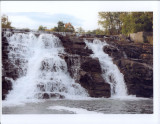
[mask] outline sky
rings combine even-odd
[[[93,30],[101,27],[98,23],[98,12],[105,11],[123,11],[128,8],[130,10],[135,9],[133,5],[134,4],[136,4],[136,9],[144,9],[142,5],[143,4],[143,5],[146,3],[137,4],[138,3],[136,1],[128,2],[128,4],[126,1],[124,5],[122,1],[118,2],[108,1],[2,1],[1,4],[1,12],[2,16],[4,14],[8,15],[9,19],[12,23],[12,26],[18,28],[24,28],[37,29],[41,25],[46,26],[48,29],[53,27],[56,26],[58,21],[62,21],[66,23],[70,22],[75,28],[81,27],[86,30]],[[151,5],[152,3],[150,4],[145,4],[147,8],[147,5]]]
[[[12,22],[12,26],[18,28],[25,28],[36,29],[41,25],[45,26],[48,28],[52,28],[57,25],[58,20],[59,21],[64,21],[62,22],[66,23],[70,22],[75,28],[81,27],[86,30],[92,30],[100,27],[98,24],[98,13],[103,4],[98,3],[100,6],[97,6],[97,3],[91,2],[77,2],[69,1],[65,2],[59,1],[49,1],[45,2],[41,1],[34,2],[30,1],[14,2],[7,1],[7,2],[2,1],[1,8],[2,12],[1,15],[5,14],[10,18],[8,19]]]

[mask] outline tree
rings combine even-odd
[[[75,30],[71,23],[66,23],[65,26],[65,32],[74,32]]]
[[[8,16],[4,15],[1,17],[2,28],[14,28],[11,26],[11,22],[8,20]]]
[[[99,29],[93,30],[94,34],[99,35],[104,35],[105,33],[106,32],[102,30],[98,28]]]
[[[42,26],[41,24],[38,29],[40,31],[44,31],[48,28]]]
[[[125,13],[121,13],[120,17],[120,21],[121,20],[123,24],[122,25],[122,29],[121,30],[122,34],[128,34],[133,32],[133,23],[131,15],[131,13],[129,13],[123,12]]]
[[[100,21],[99,19],[98,23],[105,29],[105,33],[110,35],[119,34],[121,33],[126,34],[138,32],[143,31],[148,32],[152,32],[153,30],[153,13],[151,12],[99,12]]]
[[[55,27],[51,29],[51,31],[58,32],[58,27]]]
[[[60,32],[64,32],[65,30],[64,23],[61,21],[59,21],[58,24],[58,31]]]
[[[125,13],[121,14],[120,19],[123,23],[122,28],[122,33],[125,34],[133,33],[142,31],[149,32],[153,32],[153,13],[151,12],[132,12],[128,13]]]
[[[121,30],[122,23],[120,19],[119,19],[121,12],[101,12],[97,13],[99,14],[100,21],[99,19],[98,23],[99,24],[105,29],[105,33],[109,35],[119,34]]]
[[[92,34],[92,32],[93,31],[89,30],[85,33],[88,34]]]
[[[84,34],[85,32],[85,31],[82,27],[78,27],[80,28],[77,28],[77,32],[81,34]]]
[[[102,30],[98,28],[99,29],[91,30],[93,31],[89,30],[85,33],[90,34],[103,35],[105,35],[105,32]]]

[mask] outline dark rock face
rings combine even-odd
[[[79,83],[85,88],[86,88],[91,97],[107,97],[107,98],[111,96],[110,91],[110,85],[106,82],[104,80],[101,75],[102,72],[101,69],[100,65],[98,60],[94,59],[93,59],[89,57],[90,58],[86,58],[86,60],[81,64],[80,77]]]
[[[9,80],[5,79],[4,75],[3,77],[2,75],[2,99],[3,101],[6,97],[6,96],[11,89],[12,91],[12,82]]]
[[[3,32],[2,35],[2,100],[4,100],[9,91],[12,90],[12,82],[6,78],[10,78],[14,80],[18,77],[17,70],[15,66],[11,63],[10,62],[8,58],[8,52],[9,54],[8,45],[9,45],[6,36],[5,38]]]
[[[57,34],[56,33],[57,38],[58,36],[61,41],[64,47],[66,52],[70,54],[84,56],[88,56],[93,53],[92,52],[90,49],[85,48],[85,43],[83,42],[83,38],[78,38],[72,37],[74,38],[67,36],[65,36],[65,37],[61,35]]]
[[[104,47],[104,51],[112,57],[114,62],[119,68],[121,72],[124,76],[125,82],[127,86],[128,92],[130,94],[135,95],[138,97],[153,97],[153,46],[149,44],[134,43],[124,42],[126,41],[119,42],[121,41],[115,42],[106,42],[112,45],[111,47],[107,46]],[[118,50],[117,50],[113,48],[118,48]],[[125,52],[125,56],[124,54]]]
[[[88,60],[86,62],[82,63],[81,68],[83,70],[87,72],[94,72],[101,73],[101,68],[98,60],[90,58],[88,58]]]
[[[133,61],[126,59],[122,59],[118,61],[118,65],[121,69],[121,71],[124,75],[124,76],[128,90],[128,93],[134,95],[136,95],[138,97],[153,97],[153,71],[152,67],[151,67],[146,64]]]

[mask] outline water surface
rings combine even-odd
[[[2,112],[4,114],[74,114],[78,113],[83,114],[89,114],[93,112],[93,114],[97,113],[106,114],[152,114],[153,112],[153,101],[152,99],[148,99],[130,100],[126,100],[108,99],[95,99],[91,100],[46,100],[42,102],[34,103],[26,103],[25,105],[19,106],[21,105],[15,106],[9,106],[11,107],[4,106]]]

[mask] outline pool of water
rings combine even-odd
[[[40,102],[28,103],[27,103],[23,105],[9,106],[5,106],[5,102],[1,103],[3,104],[2,113],[5,114],[91,114],[116,114],[152,114],[153,112],[153,99],[144,99],[128,100],[108,99],[102,98],[100,99],[80,100],[64,100],[66,99],[60,100],[44,100]]]

